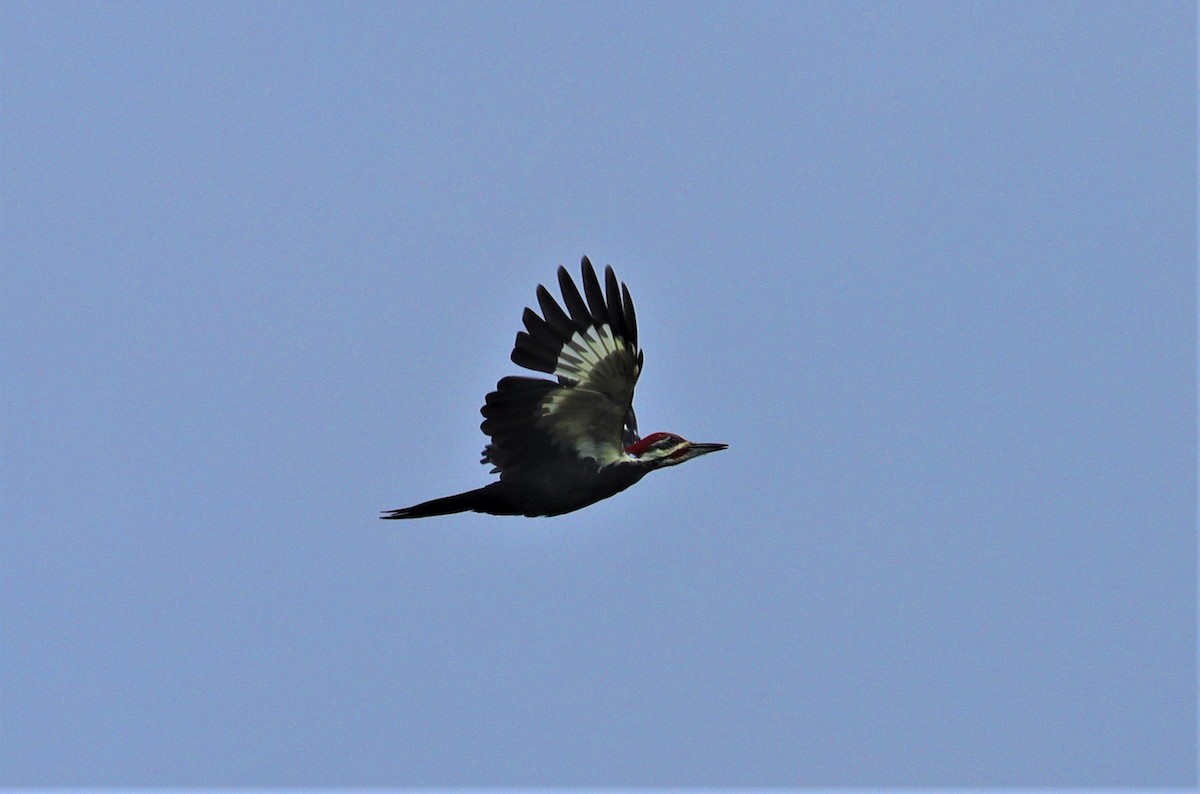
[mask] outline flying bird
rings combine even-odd
[[[611,266],[606,267],[604,289],[586,255],[581,262],[583,294],[563,266],[557,270],[565,311],[542,284],[535,291],[541,315],[526,307],[522,318],[526,330],[518,333],[510,360],[522,367],[551,375],[554,379],[514,376],[502,378],[481,409],[481,430],[490,438],[481,458],[500,479],[477,489],[382,513],[384,519],[409,519],[471,511],[497,515],[554,516],[578,510],[630,487],[652,470],[672,466],[728,447],[722,443],[693,443],[673,433],[657,432],[640,439],[632,405],[635,386],[643,365],[643,354],[638,345],[636,316],[628,288],[617,279]]]

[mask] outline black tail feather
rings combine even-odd
[[[384,511],[380,518],[385,519],[409,519],[452,514],[471,511],[499,515],[518,515],[521,511],[513,508],[502,496],[497,487],[500,483],[493,483],[478,489],[432,500],[406,508]]]

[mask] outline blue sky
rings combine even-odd
[[[1191,3],[399,4],[6,4],[0,5],[0,620],[0,784],[23,785],[1174,786],[1196,777],[1196,9]],[[478,406],[500,376],[534,288],[583,255],[615,267],[636,300],[646,363],[636,402],[641,428],[730,443],[729,451],[648,477],[628,492],[572,515],[540,520],[469,515],[396,524],[376,513],[484,484]]]

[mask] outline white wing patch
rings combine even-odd
[[[577,383],[587,383],[600,361],[613,353],[625,350],[626,346],[624,341],[614,336],[608,323],[588,328],[586,332],[576,332],[560,351],[554,374],[557,378],[564,378]]]
[[[612,426],[620,417],[606,413],[606,407],[612,404],[604,395],[587,389],[571,388],[560,388],[550,393],[542,403],[537,424],[546,431],[554,443],[582,458],[591,458],[604,466],[622,458],[625,454],[618,437],[613,435]]]

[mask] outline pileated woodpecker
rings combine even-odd
[[[512,376],[501,379],[485,401],[481,430],[492,439],[481,454],[500,480],[474,490],[384,512],[382,519],[408,519],[470,511],[499,515],[554,516],[580,509],[628,488],[652,470],[672,466],[728,446],[721,443],[693,443],[675,434],[658,432],[639,439],[632,399],[644,359],[637,342],[636,316],[628,288],[606,266],[604,291],[587,256],[581,260],[583,295],[564,267],[558,267],[558,280],[566,308],[565,312],[543,285],[536,288],[542,317],[527,307],[522,317],[526,330],[518,333],[510,359],[517,365],[554,376],[555,380]]]

